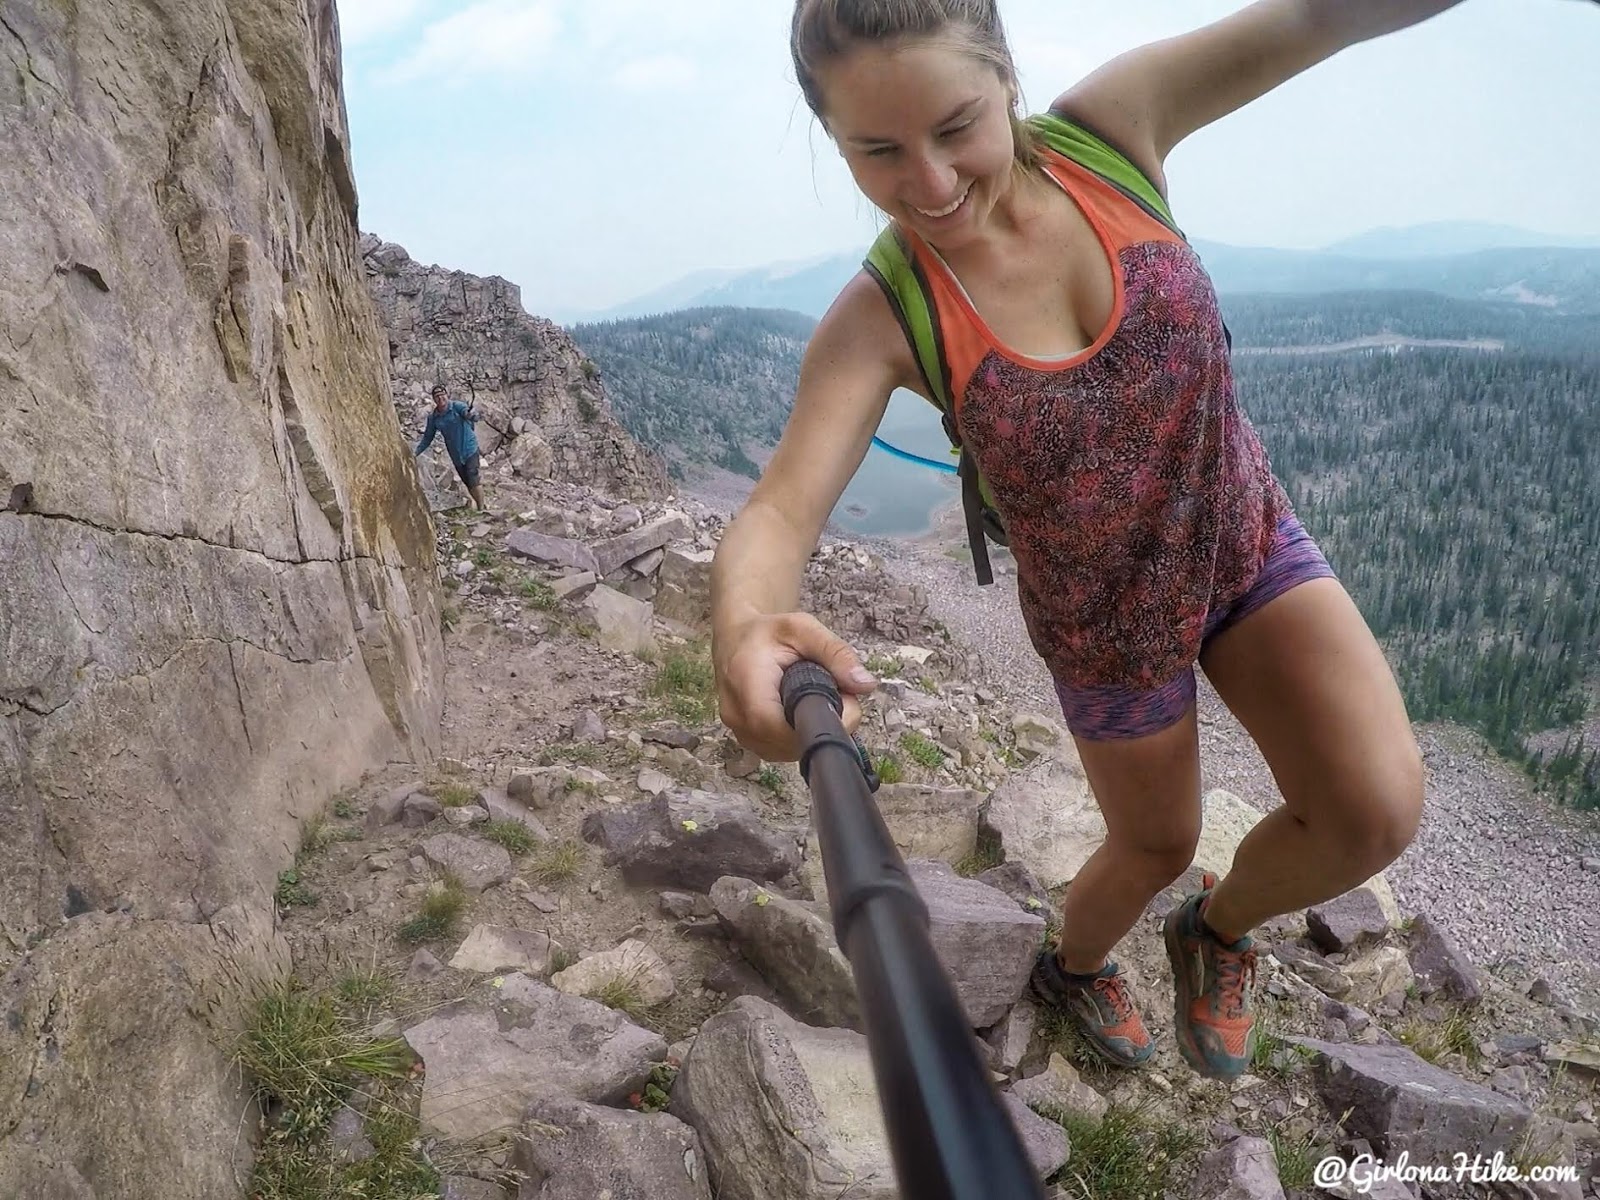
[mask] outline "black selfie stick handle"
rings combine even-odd
[[[817,663],[803,660],[786,669],[780,689],[785,715],[800,737],[800,768],[810,789],[836,938],[851,966],[900,1193],[918,1200],[1044,1200],[1044,1191],[1011,1118],[1000,1099],[975,1046],[975,1036],[931,944],[927,911],[872,797],[856,743],[843,731],[841,698],[831,674]]]

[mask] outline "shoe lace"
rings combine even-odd
[[[1121,972],[1097,979],[1091,984],[1096,993],[1102,997],[1113,1013],[1113,1020],[1110,1024],[1120,1024],[1133,1013],[1133,1002]]]
[[[1253,948],[1235,952],[1217,946],[1214,953],[1214,962],[1217,975],[1219,1006],[1224,1017],[1234,1019],[1244,1016],[1248,1012],[1250,991],[1256,976],[1257,953]]]

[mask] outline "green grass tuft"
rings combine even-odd
[[[503,847],[514,857],[520,857],[532,851],[538,844],[532,833],[522,822],[515,820],[496,820],[487,824],[484,829],[484,836]]]
[[[540,883],[551,884],[564,882],[576,876],[581,867],[584,855],[582,844],[569,838],[561,841],[548,843],[541,847],[535,857],[530,874]]]
[[[1174,1183],[1191,1171],[1204,1142],[1201,1132],[1178,1124],[1154,1124],[1139,1110],[1113,1105],[1098,1124],[1076,1113],[1042,1112],[1063,1126],[1068,1133],[1072,1149],[1071,1159],[1051,1180],[1072,1200],[1163,1200]]]
[[[682,720],[690,723],[705,724],[715,719],[718,712],[714,669],[705,643],[696,643],[686,647],[672,650],[665,655],[651,686],[652,695],[664,698],[672,712]]]
[[[467,899],[464,888],[453,876],[446,875],[443,879],[432,885],[424,896],[418,916],[400,926],[399,935],[403,941],[416,942],[445,938],[456,932],[459,919],[466,907]]]
[[[899,743],[901,748],[912,761],[931,769],[943,765],[947,757],[943,749],[923,735],[914,731],[907,731],[901,735]]]
[[[414,1115],[399,1106],[399,1090],[409,1077],[413,1058],[403,1038],[374,1039],[362,1031],[356,1018],[343,1012],[333,993],[316,989],[293,977],[264,988],[252,1001],[232,1053],[259,1101],[268,1125],[255,1158],[249,1189],[252,1200],[346,1200],[353,1197],[390,1200],[421,1200],[438,1195],[439,1176],[420,1154],[420,1129]],[[373,1156],[358,1164],[336,1161],[328,1136],[328,1124],[358,1088],[370,1096],[364,1133],[374,1148]],[[339,999],[345,1001],[349,976],[338,985]]]

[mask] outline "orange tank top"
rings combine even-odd
[[[1196,661],[1208,612],[1242,596],[1259,571],[1289,502],[1254,430],[1238,407],[1217,297],[1196,253],[1185,241],[1110,184],[1062,156],[1045,151],[1047,171],[1087,217],[1112,267],[1114,299],[1110,320],[1091,345],[1066,359],[1037,359],[1009,349],[990,330],[941,256],[914,234],[908,239],[931,287],[961,437],[990,486],[1018,565],[1019,597],[1030,638],[1057,680],[1074,687],[1118,686],[1142,691],[1162,686]]]

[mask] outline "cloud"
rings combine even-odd
[[[464,84],[480,83],[487,74],[522,75],[546,54],[561,33],[561,22],[552,0],[483,0],[428,26],[414,50],[384,74],[389,83],[406,83],[426,79],[456,80]]]
[[[370,41],[404,27],[422,7],[422,0],[340,0],[337,6],[342,44],[351,46]]]
[[[680,55],[659,55],[633,60],[623,65],[613,76],[613,83],[624,90],[636,92],[649,92],[680,91],[691,87],[699,80],[699,71],[695,63]]]

